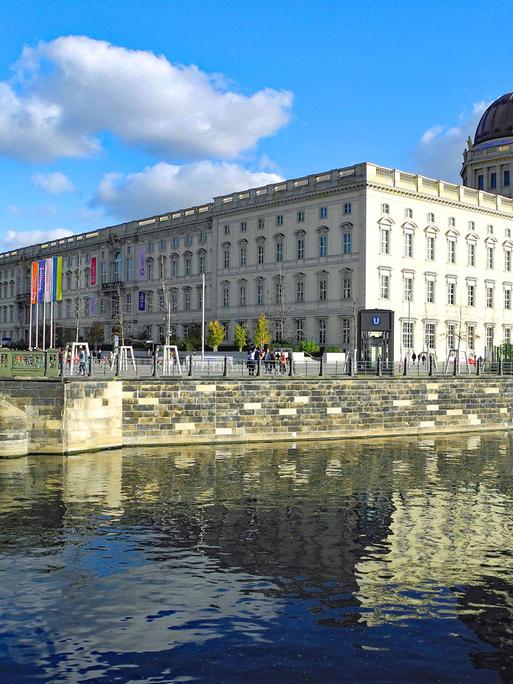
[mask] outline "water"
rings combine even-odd
[[[67,457],[40,457],[0,462],[0,682],[265,682],[513,682],[513,435],[500,433],[440,438],[272,445],[124,450]]]

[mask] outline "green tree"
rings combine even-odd
[[[98,322],[94,322],[91,326],[88,334],[88,338],[89,344],[94,345],[95,349],[100,341],[103,339],[103,326]]]
[[[216,320],[209,322],[208,326],[207,337],[207,344],[215,350],[213,351],[217,351],[219,346],[223,341],[225,336],[225,332],[224,328],[220,322]]]
[[[314,354],[320,351],[320,348],[318,344],[313,340],[303,340],[301,343],[301,349],[302,351],[310,354]]]
[[[269,323],[268,319],[266,318],[265,314],[261,314],[258,320],[254,333],[253,338],[256,346],[260,348],[270,343],[271,337]]]
[[[234,339],[237,346],[238,346],[239,352],[241,352],[247,343],[248,335],[247,330],[244,324],[236,324],[234,331]]]

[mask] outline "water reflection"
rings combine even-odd
[[[256,681],[373,681],[512,681],[513,663],[513,544],[512,537],[513,453],[509,433],[438,438],[316,444],[212,447],[116,451],[59,458],[42,457],[0,462],[0,607],[0,671],[6,681]]]

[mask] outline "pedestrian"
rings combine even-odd
[[[250,348],[247,355],[247,359],[246,363],[249,375],[252,376],[254,375],[255,365],[255,349]]]
[[[86,375],[86,366],[88,357],[86,352],[85,347],[81,346],[79,349],[78,358],[79,367],[78,365],[79,375],[84,376]]]
[[[414,351],[412,354],[412,362],[414,366],[417,358],[417,356],[415,352]]]
[[[285,352],[286,351],[281,351],[280,358],[280,371],[283,375],[284,374],[286,373],[287,356]]]

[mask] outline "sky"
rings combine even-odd
[[[513,88],[510,2],[497,1],[491,5],[469,1],[331,0],[233,1],[205,0],[0,0],[0,251],[211,201],[213,196],[366,161],[458,182],[462,151],[487,104]]]

